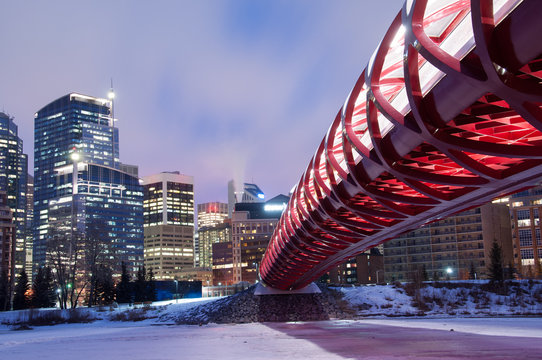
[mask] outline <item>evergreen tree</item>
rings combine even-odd
[[[147,299],[145,299],[146,295],[146,270],[144,266],[139,268],[136,279],[134,285],[134,302],[143,302]]]
[[[10,306],[9,285],[9,280],[6,272],[1,270],[0,275],[0,311],[5,311],[10,310]]]
[[[491,282],[495,283],[496,282],[502,283],[504,279],[503,267],[502,250],[497,241],[494,241],[490,252],[490,256],[489,273]]]
[[[96,284],[95,293],[95,303],[99,305],[106,305],[110,304],[114,301],[115,295],[115,290],[112,271],[108,266],[104,265],[99,265],[97,268]]]
[[[27,275],[24,268],[19,275],[17,281],[15,288],[14,296],[13,301],[13,309],[16,310],[24,309],[28,308],[30,304],[30,300],[26,292],[29,290],[29,284]]]
[[[42,303],[43,299],[45,278],[44,269],[45,268],[39,267],[36,275],[33,282],[32,289],[33,290],[31,300],[31,306],[34,308],[40,308],[44,307]]]
[[[116,287],[116,301],[119,303],[131,303],[132,299],[131,289],[130,282],[130,278],[127,271],[126,265],[123,261],[121,267],[122,268],[121,273],[121,278],[119,282]]]
[[[50,267],[40,267],[37,274],[33,284],[33,295],[31,301],[31,305],[36,308],[44,308],[53,307],[56,302],[56,297],[54,289],[53,280],[53,276]]]
[[[148,301],[156,301],[156,290],[154,276],[152,266],[147,274],[146,285],[146,293],[145,300]]]

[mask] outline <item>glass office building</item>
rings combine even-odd
[[[50,228],[56,232],[63,231],[65,236],[73,236],[73,230],[82,235],[83,241],[99,241],[112,263],[118,265],[113,270],[117,275],[120,270],[120,265],[123,261],[127,266],[128,271],[134,277],[139,267],[143,265],[143,194],[142,187],[139,183],[139,179],[119,170],[99,165],[75,162],[74,165],[58,169],[57,183],[59,190],[59,196],[51,199],[49,203],[48,220]],[[76,189],[72,194],[72,187],[75,171]]]
[[[15,226],[15,256],[14,260],[16,273],[20,272],[23,268],[25,264],[26,195],[27,177],[27,155],[23,153],[23,142],[18,135],[18,127],[14,122],[12,117],[0,111],[0,191],[5,191],[7,195],[7,206],[13,211],[13,222]]]
[[[112,101],[74,93],[70,93],[45,106],[35,114],[34,218],[34,265],[43,265],[46,261],[47,241],[53,231],[63,227],[59,224],[71,222],[71,232],[75,229],[88,237],[91,227],[98,227],[108,231],[100,231],[105,242],[110,243],[115,251],[114,256],[127,262],[132,271],[143,265],[143,192],[137,178],[120,170],[118,130],[113,123]]]
[[[178,225],[194,227],[194,181],[192,176],[180,174],[177,170],[172,172],[164,172],[157,174],[143,177],[145,201],[144,205],[145,209],[145,227],[156,225]]]

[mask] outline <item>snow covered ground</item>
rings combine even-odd
[[[27,331],[0,330],[0,358],[13,360],[24,359],[134,359],[359,359],[491,359],[540,359],[542,355],[542,318],[487,318],[483,319],[449,318],[445,319],[376,319],[349,321],[345,320],[334,320],[318,322],[280,323],[261,323],[230,325],[178,326],[157,326],[148,322],[130,323],[97,322],[90,324],[74,324],[40,327]]]
[[[113,359],[117,360],[160,359],[371,359],[542,359],[542,317],[517,317],[522,312],[531,314],[542,311],[542,305],[539,301],[542,285],[538,283],[525,286],[506,296],[468,291],[460,289],[425,287],[420,295],[433,304],[433,309],[421,311],[402,287],[394,286],[369,286],[353,288],[341,288],[346,300],[357,312],[360,318],[356,320],[333,320],[316,322],[262,323],[240,324],[211,324],[200,326],[174,325],[173,320],[178,313],[206,303],[210,306],[215,299],[183,299],[178,302],[154,303],[151,309],[138,309],[148,318],[141,321],[111,321],[116,315],[134,309],[84,309],[99,320],[86,324],[66,324],[51,326],[32,326],[31,330],[14,331],[15,326],[8,325],[28,315],[27,311],[0,312],[0,360],[35,359]],[[389,316],[421,314],[425,316],[393,317]],[[497,311],[500,316],[489,316]]]
[[[428,283],[419,289],[407,291],[408,285],[404,284],[400,286],[392,285],[348,287],[335,288],[344,294],[344,298],[351,306],[359,316],[426,316],[460,315],[464,316],[527,315],[542,315],[542,282],[521,280],[509,283],[508,290],[501,294],[485,290],[486,280],[470,281],[442,282],[436,284]]]

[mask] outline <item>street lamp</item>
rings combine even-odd
[[[178,293],[178,280],[175,279],[174,282],[175,282],[176,290],[176,303],[178,303],[179,294]]]
[[[453,269],[450,267],[448,267],[446,268],[447,280],[450,280],[450,277],[453,272]]]
[[[56,290],[59,306],[62,309],[63,308],[62,303],[61,290],[62,289],[58,288]]]

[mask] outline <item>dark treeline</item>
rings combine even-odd
[[[131,279],[123,261],[120,279],[115,282],[113,275],[113,270],[109,267],[102,265],[96,267],[90,277],[90,283],[86,292],[82,291],[84,304],[88,306],[98,306],[111,305],[115,303],[122,303],[147,302],[156,300],[156,290],[152,268],[147,271],[145,267],[139,268],[136,279]],[[0,273],[0,311],[15,310],[34,308],[49,308],[58,305],[66,309],[66,304],[62,305],[63,298],[62,294],[63,290],[54,275],[54,271],[49,267],[43,267],[38,269],[31,287],[27,273],[23,270],[17,275],[14,291],[10,294],[10,286],[8,276]],[[70,289],[70,283],[66,288]]]

